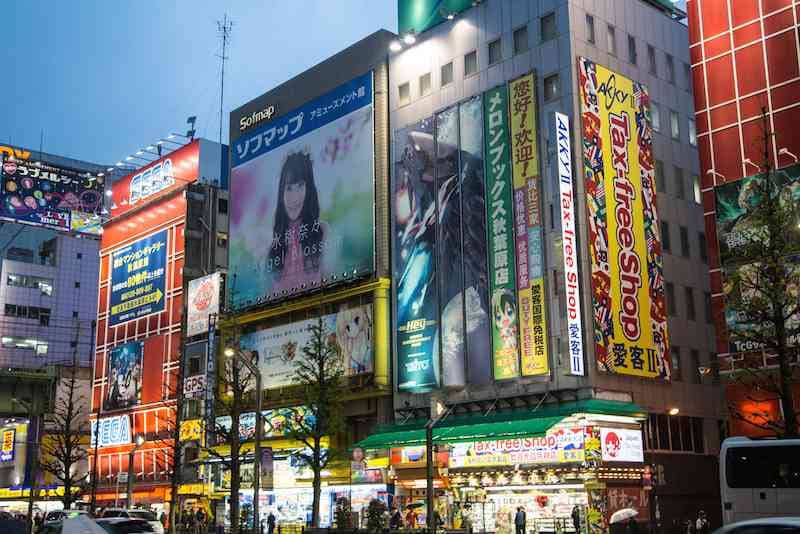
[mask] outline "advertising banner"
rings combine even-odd
[[[129,444],[132,440],[130,421],[130,415],[121,415],[103,418],[98,421],[92,421],[90,430],[91,434],[90,441],[92,447],[102,447]]]
[[[265,439],[290,436],[292,425],[302,422],[306,427],[313,426],[315,420],[314,415],[303,406],[296,406],[262,411],[262,418],[264,426],[262,435]],[[240,439],[244,441],[253,439],[255,435],[255,412],[249,412],[240,415],[239,429]],[[220,416],[215,419],[215,427],[229,431],[231,426],[231,416]],[[220,441],[224,438],[219,435]]]
[[[184,383],[183,393],[185,398],[191,399],[204,398],[206,390],[206,374],[199,374],[186,377]]]
[[[601,434],[602,460],[605,462],[644,462],[643,449],[643,440],[641,430],[601,428]]]
[[[436,280],[436,243],[437,231],[436,198],[437,192],[434,181],[434,123],[431,117],[396,132],[394,148],[393,197],[394,212],[393,242],[396,318],[396,341],[398,389],[402,391],[418,391],[438,387],[440,383],[438,330],[439,298]]]
[[[541,186],[537,137],[538,131],[536,112],[535,85],[533,74],[528,74],[509,83],[512,172],[514,189],[514,219],[516,242],[516,263],[517,287],[520,316],[521,375],[526,376],[545,375],[549,373],[546,315],[546,295],[544,281],[544,253],[540,194]]]
[[[550,430],[546,436],[460,443],[453,444],[449,454],[449,467],[453,468],[506,466],[536,464],[580,463],[584,461],[584,441],[585,437],[583,428]]]
[[[167,254],[167,231],[163,230],[115,251],[111,255],[111,280],[109,325],[113,326],[165,310],[165,293]]]
[[[130,407],[138,404],[141,400],[141,393],[143,370],[143,342],[136,341],[123,344],[109,350],[107,372],[108,387],[104,405],[104,410],[115,410]]]
[[[20,161],[0,158],[2,165],[2,188],[0,188],[0,217],[47,227],[63,231],[72,231],[99,235],[101,222],[100,216],[103,208],[104,177],[33,161]]]
[[[238,308],[258,300],[275,300],[374,272],[374,142],[372,76],[369,72],[298,108],[249,132],[238,139],[232,148],[232,166],[230,236],[230,268],[233,305]]]
[[[244,334],[240,339],[241,349],[258,351],[259,359],[258,364],[262,374],[263,389],[269,389],[292,385],[295,379],[296,361],[303,357],[303,348],[312,341],[310,327],[317,324],[317,318],[290,323]],[[373,372],[373,339],[372,306],[368,305],[347,307],[343,305],[337,313],[323,316],[323,321],[328,333],[339,346],[342,359],[341,363],[346,376]]]
[[[559,200],[561,218],[563,263],[564,273],[568,351],[570,364],[570,374],[580,376],[584,375],[583,345],[583,335],[578,252],[572,170],[572,159],[569,118],[561,113],[555,113],[558,170],[560,191]]]
[[[187,337],[207,333],[209,328],[209,316],[219,314],[219,310],[221,286],[221,274],[217,272],[206,276],[191,280],[188,284],[187,321]]]
[[[204,430],[203,432],[204,425],[202,419],[193,419],[191,420],[185,420],[180,423],[179,436],[180,442],[193,441],[202,441]]]
[[[507,87],[503,85],[487,91],[484,100],[484,117],[486,164],[486,184],[490,277],[489,282],[492,311],[492,358],[494,379],[499,380],[518,377],[520,373],[518,344],[519,332],[517,297],[515,289],[516,272],[514,240],[514,218],[512,198],[513,192],[511,169]]]
[[[646,87],[584,58],[579,58],[579,73],[583,137],[584,170],[589,234],[596,356],[599,370],[648,378],[670,379],[663,271],[656,199],[648,91]]]
[[[14,457],[15,443],[15,436],[16,432],[15,429],[8,429],[2,431],[2,441],[0,444],[0,462],[8,462],[13,461]]]

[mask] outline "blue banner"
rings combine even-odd
[[[112,253],[110,305],[110,313],[109,322],[111,326],[163,311],[165,307],[165,291],[167,255],[167,230],[162,231],[145,238]]]
[[[365,106],[372,104],[372,71],[342,85],[320,97],[267,124],[244,135],[235,142],[232,157],[232,167],[235,167],[283,145]]]

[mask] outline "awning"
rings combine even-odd
[[[646,410],[632,403],[595,399],[585,400],[541,407],[536,410],[520,410],[496,413],[487,416],[473,415],[450,417],[434,428],[433,439],[435,443],[461,442],[465,441],[540,436],[567,417],[577,414],[620,415],[640,418],[646,416]],[[353,446],[365,449],[385,449],[395,447],[425,445],[425,420],[416,420],[403,424],[383,425],[374,433]]]

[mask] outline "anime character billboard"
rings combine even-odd
[[[111,349],[108,356],[107,375],[108,383],[104,405],[105,411],[127,408],[139,404],[141,399],[143,368],[143,342],[129,342]]]

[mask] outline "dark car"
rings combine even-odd
[[[116,517],[108,518],[107,517],[96,519],[97,524],[99,525],[110,534],[148,534],[156,531],[149,522],[143,519]]]

